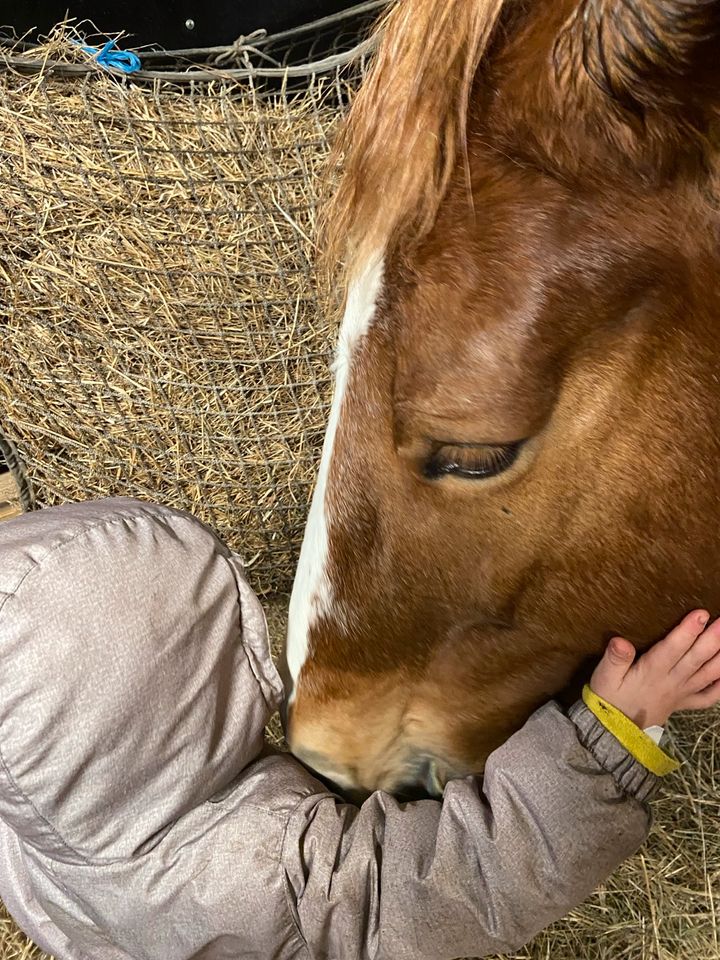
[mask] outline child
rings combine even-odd
[[[240,960],[282,958],[434,960],[512,951],[584,898],[644,841],[650,817],[646,803],[671,761],[654,741],[673,710],[709,707],[720,698],[720,626],[696,611],[636,663],[628,641],[613,640],[591,680],[592,691],[566,715],[551,702],[488,760],[482,784],[473,777],[449,783],[443,800],[402,804],[378,791],[359,808],[343,803],[291,757],[263,751],[263,727],[282,699],[282,685],[269,657],[263,611],[244,578],[240,561],[199,522],[180,512],[126,498],[43,510],[0,526],[0,895],[27,935],[60,960]]]

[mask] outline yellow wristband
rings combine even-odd
[[[617,708],[597,695],[586,685],[583,690],[583,702],[602,724],[622,745],[634,758],[655,775],[664,776],[678,768],[680,764],[667,754],[642,730]]]

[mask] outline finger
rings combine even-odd
[[[720,679],[703,690],[687,699],[684,703],[681,709],[697,710],[709,709],[720,703]]]
[[[666,669],[673,669],[692,646],[707,624],[710,618],[709,612],[703,610],[695,610],[685,616],[682,621],[651,649],[648,654],[654,662]]]
[[[720,642],[717,651],[713,657],[704,663],[698,671],[689,678],[688,685],[693,692],[699,692],[707,688],[720,679]]]
[[[694,642],[673,669],[673,673],[678,676],[691,678],[720,651],[720,620],[716,619]]]
[[[632,666],[636,655],[635,647],[627,640],[619,637],[611,639],[600,662],[593,673],[590,683],[591,689],[600,696],[605,698],[607,693],[618,690],[625,677]]]

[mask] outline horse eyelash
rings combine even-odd
[[[427,479],[439,479],[445,476],[455,476],[478,480],[487,479],[502,473],[515,463],[523,441],[519,441],[511,444],[493,445],[444,444],[437,447],[424,465],[423,473]],[[473,454],[477,456],[473,463]]]

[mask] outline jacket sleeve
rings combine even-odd
[[[326,960],[434,960],[483,956],[515,950],[588,896],[625,859],[634,853],[646,837],[651,819],[645,801],[653,791],[657,779],[637,762],[581,703],[566,716],[552,703],[533,715],[524,727],[488,759],[482,785],[474,777],[449,783],[442,802],[428,800],[402,805],[381,791],[372,795],[359,810],[330,796],[305,798],[287,823],[283,861],[291,907],[311,957]]]

